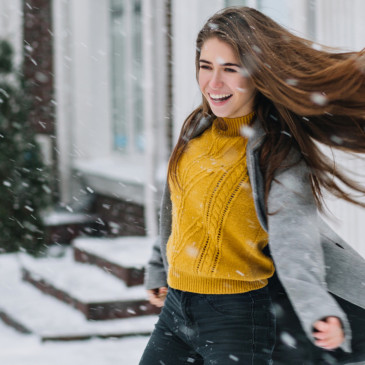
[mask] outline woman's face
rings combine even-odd
[[[244,116],[252,112],[256,90],[249,79],[242,74],[244,74],[239,62],[230,45],[216,38],[211,38],[204,42],[200,55],[198,80],[201,92],[207,100],[214,114],[218,117],[223,117],[232,118]]]

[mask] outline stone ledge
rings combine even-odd
[[[83,250],[77,247],[74,247],[74,257],[75,261],[82,263],[87,263],[98,267],[113,275],[124,282],[128,288],[129,287],[143,284],[144,278],[144,268],[126,268],[115,263],[113,263],[104,258],[99,257],[96,255],[89,252]]]
[[[52,296],[63,302],[68,304],[83,313],[88,320],[101,320],[127,318],[153,314],[157,314],[159,311],[146,300],[132,300],[96,302],[85,302],[73,297],[64,291],[55,287],[51,284],[36,275],[34,275],[27,269],[23,267],[22,272],[23,280],[27,281],[44,293]]]

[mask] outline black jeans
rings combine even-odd
[[[184,364],[205,365],[264,365],[273,364],[271,359],[275,341],[275,318],[267,286],[261,289],[241,294],[207,295],[179,291],[170,288],[163,309],[140,362],[140,365],[180,365]]]

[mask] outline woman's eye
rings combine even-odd
[[[225,71],[228,72],[234,73],[237,72],[235,69],[231,68],[225,68]]]
[[[200,65],[200,69],[210,70],[210,66],[204,65]]]

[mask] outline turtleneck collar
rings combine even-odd
[[[253,120],[255,113],[256,112],[253,112],[249,114],[241,117],[233,118],[217,118],[214,122],[214,124],[221,135],[232,136],[238,136],[242,135],[241,130],[242,127],[245,126],[250,125]]]

